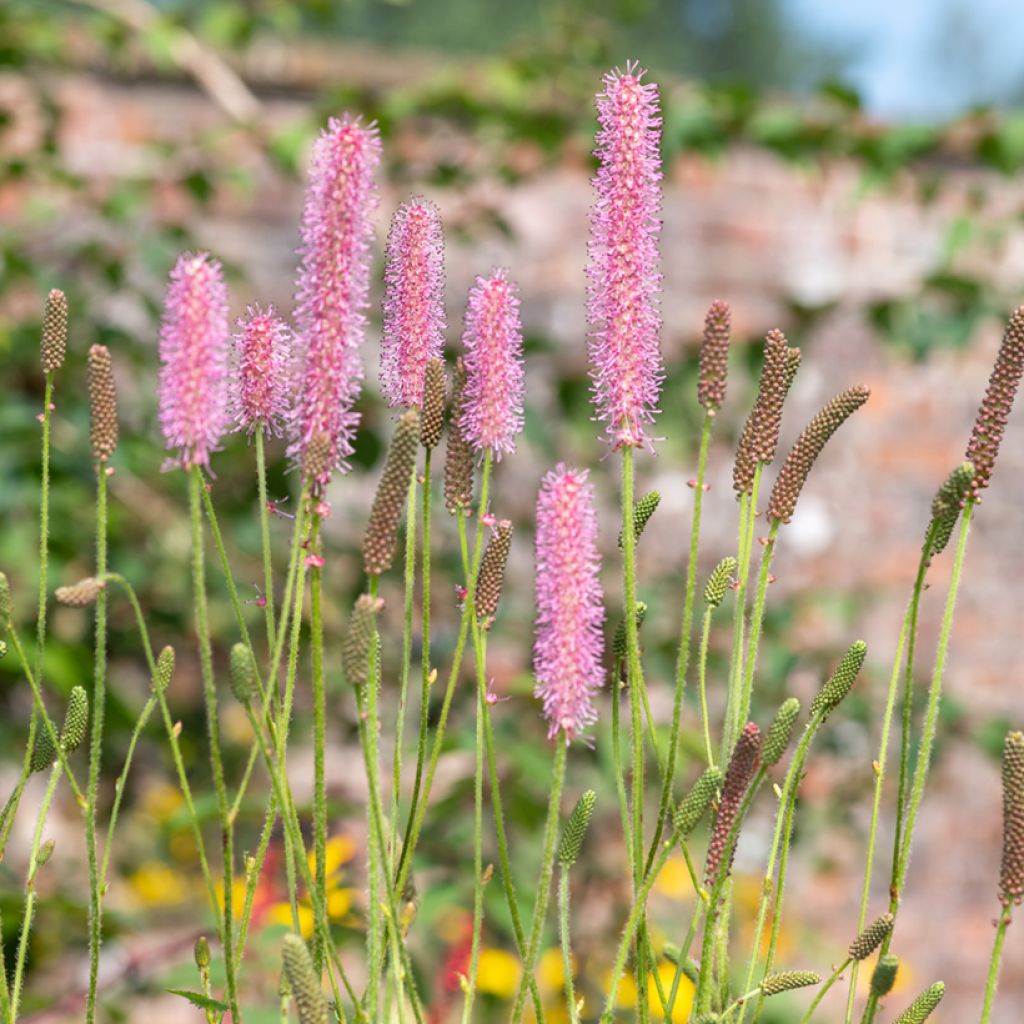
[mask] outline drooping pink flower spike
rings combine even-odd
[[[597,96],[598,128],[595,153],[600,164],[593,180],[595,202],[591,212],[588,276],[588,321],[591,327],[589,350],[597,418],[604,423],[607,440],[615,447],[650,445],[645,431],[655,417],[664,374],[659,339],[661,324],[658,298],[661,282],[659,247],[662,172],[660,153],[661,120],[657,85],[643,82],[645,71],[632,62],[623,71],[615,70],[604,77],[604,91]]]
[[[374,231],[371,218],[379,199],[374,177],[382,152],[377,128],[347,116],[331,120],[314,145],[302,222],[301,265],[297,284],[296,347],[299,362],[298,397],[292,416],[290,453],[307,479],[321,489],[353,451],[353,439],[359,416],[351,409],[360,391],[363,370],[358,350],[365,338],[369,282],[370,247]]]
[[[220,263],[205,253],[185,253],[179,257],[171,272],[165,302],[160,336],[159,417],[167,448],[177,453],[175,462],[184,467],[208,465],[210,453],[215,449],[227,425],[227,368],[229,341],[227,292]]]
[[[386,249],[383,309],[383,332],[380,379],[385,399],[390,407],[422,407],[427,362],[441,355],[446,325],[444,306],[444,242],[440,213],[434,204],[421,197],[414,197],[403,203],[393,216]]]
[[[503,453],[514,452],[516,436],[523,427],[524,372],[522,358],[522,331],[519,312],[520,302],[517,288],[505,269],[495,269],[489,277],[478,277],[470,291],[465,318],[463,338],[467,376],[460,427],[467,442],[479,452],[490,450],[499,460]]]
[[[603,682],[603,594],[599,579],[600,562],[597,545],[597,526],[592,487],[587,481],[587,473],[560,464],[543,478],[537,501],[535,536],[536,556],[536,617],[534,650],[535,694],[542,700],[550,739],[563,731],[568,741],[578,736],[596,720],[593,696]]]
[[[257,305],[248,307],[246,316],[236,321],[237,331],[234,337],[235,372],[231,384],[231,411],[237,428],[250,434],[257,430],[278,436],[286,420],[293,391],[291,376],[291,334],[289,326],[277,315],[273,305],[264,310]]]

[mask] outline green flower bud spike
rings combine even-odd
[[[307,948],[301,938],[293,934],[289,934],[284,937],[282,951],[285,972],[294,997],[300,1024],[328,1024],[329,1019],[327,1001],[322,991],[319,977]]]
[[[196,966],[202,971],[209,968],[211,963],[211,953],[208,941],[206,937],[201,935],[196,939],[194,947],[194,958]]]
[[[572,867],[578,858],[592,816],[597,794],[592,790],[587,790],[580,797],[570,815],[562,835],[557,854],[558,863],[565,869]]]
[[[0,619],[6,621],[10,620],[12,613],[12,601],[9,581],[5,573],[0,572]]]
[[[233,645],[230,654],[230,663],[229,678],[231,691],[236,700],[244,705],[250,702],[256,690],[256,670],[250,652],[244,643],[238,642]]]
[[[879,958],[872,975],[871,982],[871,993],[877,998],[881,998],[890,992],[895,982],[899,966],[899,958],[893,954],[885,954]]]
[[[155,693],[159,695],[165,692],[172,678],[175,666],[175,654],[173,648],[166,645],[161,651],[157,659],[155,672],[152,681],[152,687]]]
[[[943,982],[937,982],[918,997],[910,1007],[894,1021],[894,1024],[923,1024],[942,1000],[945,986]]]
[[[632,514],[632,521],[634,538],[638,540],[642,534],[647,524],[659,505],[661,498],[660,492],[655,490],[647,493],[638,499],[634,504]],[[618,539],[618,548],[623,549],[624,539],[621,529]]]
[[[697,826],[721,788],[723,780],[723,773],[718,767],[709,767],[702,773],[678,807],[673,818],[673,829],[682,836],[688,836]]]
[[[89,709],[87,693],[83,687],[76,685],[71,690],[64,723],[59,738],[62,749],[66,754],[70,754],[78,748],[84,740],[87,728]]]
[[[52,838],[45,841],[41,846],[36,857],[36,867],[37,869],[45,865],[51,859],[55,846],[55,842]]]
[[[761,993],[765,998],[788,991],[821,983],[821,977],[816,973],[809,971],[788,971],[769,975],[763,981],[760,988]]]
[[[733,556],[727,556],[718,563],[709,576],[704,593],[704,601],[709,607],[717,608],[722,602],[731,581],[736,571],[737,561]]]
[[[624,661],[627,656],[627,638],[624,618],[619,623],[613,638],[612,645],[613,656]],[[642,601],[636,601],[636,625],[638,633],[644,622],[648,608],[647,604]]]
[[[49,733],[44,725],[40,724],[37,729],[30,761],[30,772],[35,773],[43,771],[51,767],[57,759],[57,753]]]
[[[894,924],[894,916],[890,913],[885,913],[867,925],[864,929],[851,943],[848,950],[850,959],[857,961],[863,961],[875,950],[892,931]]]
[[[781,759],[789,745],[793,731],[800,709],[800,702],[795,698],[788,698],[780,707],[766,735],[762,750],[762,765],[767,768],[775,765]]]
[[[1001,901],[1008,907],[1012,904],[1019,904],[1024,896],[1024,732],[1012,731],[1006,737],[1002,762],[1003,808],[1003,844],[999,892]]]
[[[370,646],[374,632],[375,616],[383,605],[383,601],[368,594],[362,594],[356,600],[342,647],[342,666],[346,678],[351,686],[361,686],[366,684],[368,677]]]
[[[864,641],[858,640],[849,649],[832,675],[812,702],[810,710],[812,717],[820,713],[823,717],[835,709],[848,694],[854,683],[865,659],[867,648]]]
[[[942,552],[946,547],[959,518],[961,510],[971,494],[975,472],[973,464],[969,462],[963,462],[948,476],[935,495],[931,506],[932,524],[932,537],[931,554],[936,555]]]

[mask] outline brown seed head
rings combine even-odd
[[[1024,371],[1024,305],[1014,311],[1009,319],[985,395],[979,408],[965,456],[974,465],[975,473],[972,485],[972,493],[975,500],[980,499],[981,491],[988,486],[1006,426]]]
[[[821,409],[804,429],[787,456],[771,494],[767,509],[767,517],[785,523],[790,521],[801,492],[810,471],[825,445],[842,423],[868,399],[870,391],[866,386],[858,385],[841,392]]]
[[[706,316],[700,353],[698,388],[698,401],[708,412],[713,413],[724,403],[726,392],[731,320],[731,310],[726,302],[716,300],[711,305]]]
[[[316,481],[328,477],[333,467],[333,446],[330,436],[325,432],[319,432],[311,440],[302,457],[302,471],[305,481]]]
[[[112,369],[110,352],[106,346],[98,344],[91,346],[88,355],[88,367],[87,372],[90,412],[90,438],[93,457],[101,462],[105,462],[115,453],[118,437],[118,423],[116,390]]]
[[[502,520],[497,523],[494,532],[490,538],[481,561],[475,592],[475,609],[478,620],[485,622],[495,615],[500,599],[511,543],[513,528],[510,520]]]
[[[1003,806],[1003,845],[1000,881],[1000,899],[1008,906],[1012,903],[1019,904],[1024,896],[1024,732],[1012,731],[1006,737],[1002,762]]]
[[[757,465],[770,463],[774,460],[778,444],[784,403],[800,363],[800,350],[790,347],[782,331],[772,330],[766,337],[764,347],[764,359],[757,397],[743,429],[738,446],[733,476],[736,495],[751,494]]]
[[[707,887],[714,884],[728,851],[729,863],[724,865],[727,872],[731,866],[730,835],[736,820],[740,807],[760,762],[762,735],[757,725],[749,721],[741,733],[731,756],[722,785],[720,803],[715,817],[707,853],[704,876]]]
[[[387,454],[375,497],[363,543],[364,566],[367,574],[380,574],[389,569],[392,563],[398,527],[407,501],[419,443],[419,413],[411,408],[400,417]]]
[[[106,582],[90,577],[86,577],[69,586],[58,587],[55,592],[55,597],[59,603],[70,607],[83,608],[93,604],[97,598],[105,589]]]
[[[54,289],[49,292],[46,303],[43,321],[41,344],[41,365],[44,373],[54,372],[62,366],[65,357],[68,331],[68,308],[65,294],[60,289]]]
[[[456,362],[450,415],[446,446],[446,458],[444,474],[444,496],[446,508],[454,516],[460,508],[465,509],[472,503],[474,450],[464,436],[460,426],[465,398],[467,374],[464,362],[461,356]]]
[[[435,357],[428,361],[425,372],[424,395],[420,426],[420,439],[423,446],[428,449],[433,449],[439,443],[443,428],[447,386],[445,365],[443,358]]]
[[[851,943],[848,950],[850,959],[861,961],[867,958],[883,941],[892,931],[894,923],[894,916],[890,913],[885,913],[867,925],[864,929]]]

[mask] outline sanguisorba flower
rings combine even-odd
[[[595,152],[600,165],[593,180],[596,198],[592,211],[589,250],[588,319],[591,329],[589,348],[597,417],[605,424],[607,439],[616,447],[649,444],[644,430],[655,417],[663,374],[659,338],[661,323],[658,301],[661,279],[658,244],[661,199],[660,118],[658,88],[654,83],[643,84],[644,70],[632,63],[604,76],[604,92],[597,96],[598,129]]]
[[[587,473],[560,464],[543,478],[537,501],[536,526],[536,594],[537,612],[534,649],[535,693],[543,702],[543,710],[549,724],[549,738],[563,730],[569,740],[583,732],[597,718],[592,697],[602,684],[603,622],[605,617],[599,571],[596,516],[593,503],[593,488],[587,481]]]
[[[523,427],[524,371],[522,361],[522,331],[519,313],[520,302],[517,288],[505,269],[495,269],[489,277],[477,277],[469,295],[463,333],[465,353],[466,380],[460,424],[463,437],[478,453],[489,449],[499,460],[502,454],[514,452],[516,436]]]
[[[302,223],[301,266],[297,285],[296,346],[300,367],[297,404],[292,416],[292,442],[288,452],[305,472],[315,465],[315,484],[322,488],[352,452],[353,435],[359,418],[352,408],[360,389],[363,372],[359,349],[365,337],[369,282],[370,245],[373,237],[372,215],[379,198],[373,175],[380,161],[381,145],[377,128],[347,116],[331,120],[314,145]],[[318,448],[326,443],[328,451],[307,462],[307,452],[314,443]]]
[[[444,307],[444,258],[442,225],[439,211],[434,204],[421,197],[414,197],[401,205],[392,219],[386,250],[383,314],[383,334],[380,378],[384,397],[391,407],[423,407],[426,368],[430,360],[441,355],[446,325]]]
[[[271,305],[265,311],[257,305],[249,306],[245,317],[236,320],[237,332],[234,337],[235,353],[235,375],[232,381],[231,409],[237,429],[251,433],[258,429],[279,436],[287,416],[292,393],[290,374],[290,330]]]
[[[181,466],[206,465],[227,424],[227,368],[229,341],[227,292],[220,263],[205,253],[186,253],[180,256],[171,272],[165,302],[160,338],[159,414],[167,448],[177,453]]]

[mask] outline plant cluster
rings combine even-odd
[[[92,693],[76,686],[58,727],[42,668],[47,638],[50,411],[67,346],[68,309],[62,292],[51,292],[44,317],[40,568],[34,652],[22,640],[7,578],[0,574],[0,615],[34,701],[21,777],[0,814],[1,857],[32,772],[49,772],[45,796],[37,808],[13,969],[0,969],[0,1011],[11,1024],[20,1018],[38,874],[53,848],[43,837],[56,788],[64,780],[82,811],[88,860],[90,969],[86,1021],[96,1020],[104,902],[117,819],[136,741],[156,714],[169,744],[216,924],[216,944],[201,938],[194,953],[202,990],[184,993],[211,1021],[244,1019],[244,971],[257,882],[273,836],[283,837],[292,928],[282,945],[281,1018],[294,1006],[301,1023],[426,1019],[426,986],[407,941],[415,925],[414,873],[450,712],[468,658],[475,711],[471,949],[462,983],[462,1021],[474,1018],[491,830],[521,972],[510,1018],[545,1020],[536,975],[554,877],[568,1019],[613,1021],[627,972],[637,992],[637,1018],[674,1020],[677,1001],[688,999],[692,1023],[757,1021],[768,998],[818,985],[802,1019],[812,1022],[827,991],[849,975],[845,1020],[873,1024],[897,974],[900,904],[933,750],[951,625],[972,518],[990,479],[1024,366],[1024,306],[1012,315],[965,455],[936,492],[886,692],[859,915],[845,960],[822,976],[804,967],[779,969],[778,940],[801,780],[814,742],[855,685],[868,649],[852,642],[805,712],[790,696],[767,724],[750,720],[773,559],[810,473],[835,433],[870,397],[864,386],[845,387],[812,418],[790,448],[766,498],[764,535],[758,534],[759,507],[780,442],[785,402],[801,356],[779,330],[766,337],[760,387],[735,454],[738,542],[698,588],[698,556],[710,437],[726,393],[731,310],[714,302],[705,325],[697,398],[703,409],[687,567],[678,596],[680,629],[667,740],[655,733],[643,660],[636,552],[660,496],[636,493],[636,462],[656,446],[663,367],[660,350],[661,113],[658,88],[632,63],[606,75],[600,95],[588,272],[589,357],[602,446],[621,463],[622,618],[609,643],[595,495],[586,469],[559,463],[540,479],[536,504],[534,677],[551,749],[551,784],[531,913],[513,881],[512,851],[534,837],[509,833],[496,759],[487,646],[500,620],[500,598],[515,525],[491,507],[492,479],[515,450],[525,402],[519,291],[509,270],[479,275],[469,293],[451,387],[444,346],[443,235],[439,212],[427,199],[411,198],[394,213],[386,254],[381,385],[396,422],[362,543],[365,589],[355,602],[340,646],[367,782],[366,952],[357,968],[340,956],[328,906],[327,699],[323,608],[329,594],[323,525],[332,513],[327,488],[349,466],[360,428],[353,406],[361,387],[381,140],[376,127],[348,115],[330,121],[314,145],[306,199],[293,324],[269,308],[250,307],[231,336],[223,270],[209,253],[185,253],[171,270],[160,337],[159,411],[170,471],[181,474],[188,489],[193,601],[217,828],[206,831],[167,696],[174,683],[175,651],[153,651],[146,615],[129,580],[107,563],[108,499],[119,437],[111,352],[98,344],[89,351],[90,449],[96,472],[96,558],[93,576],[56,588],[59,603],[96,609]],[[618,806],[632,898],[603,992],[576,989],[572,948],[571,869],[586,852],[587,825],[603,799]],[[98,813],[107,693],[107,611],[115,593],[131,605],[152,678],[104,826]],[[240,597],[216,508],[215,454],[232,428],[251,439],[259,490],[264,581],[258,629]],[[449,666],[435,665],[430,631],[434,455],[444,437],[443,503],[456,523],[463,576],[458,640]],[[1005,830],[996,939],[981,1021],[989,1021],[1006,927],[1024,892],[1024,736],[1010,732],[1004,754]],[[738,950],[732,863],[751,809],[757,800],[775,800],[775,822],[749,947]],[[912,695],[920,602],[929,567],[952,541],[955,553],[923,721],[914,721]],[[699,898],[681,941],[658,950],[648,920],[648,896],[665,863],[679,850]],[[568,768],[609,704],[616,793],[583,792],[563,822]],[[272,549],[265,445],[284,435],[299,491],[286,563]],[[307,686],[313,709],[313,797],[308,811],[293,793],[288,752],[297,690]],[[225,672],[215,662],[207,605],[209,540],[238,627]],[[887,768],[896,759],[895,840],[888,865],[888,905],[870,911]],[[225,772],[221,727],[226,700],[241,705],[253,734],[249,762],[239,781]],[[710,631],[730,601],[732,642],[720,718],[708,709]],[[235,819],[259,763],[267,780],[266,814],[255,851],[240,858]],[[393,569],[403,535],[404,596],[401,641],[384,646],[380,577]],[[697,764],[687,764],[681,743],[684,703],[697,699],[703,748]],[[894,1020],[921,1024],[943,998],[937,981]],[[858,970],[878,950],[866,1005],[856,1004]],[[419,712],[414,745],[405,735],[418,659]],[[394,721],[381,714],[383,688],[398,691]],[[668,985],[654,968],[661,955],[676,964]],[[303,905],[312,913],[311,943],[302,940]],[[74,751],[88,747],[84,782]],[[225,980],[214,993],[212,966]]]

